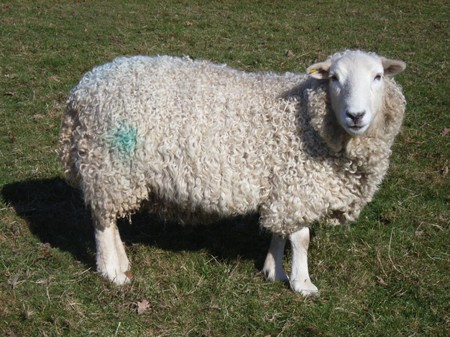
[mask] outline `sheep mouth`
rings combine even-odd
[[[363,125],[359,124],[358,125],[354,124],[356,125],[347,125],[347,131],[350,135],[355,136],[361,135],[366,131],[367,127],[367,125]]]
[[[364,126],[362,125],[352,125],[348,127],[353,130],[358,131],[364,128]]]

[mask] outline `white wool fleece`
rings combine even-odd
[[[187,58],[139,56],[119,59],[90,71],[71,92],[60,138],[62,162],[69,180],[82,188],[86,202],[99,218],[112,219],[132,213],[144,204],[151,209],[183,222],[206,222],[211,218],[223,217],[252,212],[259,212],[261,226],[284,237],[320,219],[341,223],[354,220],[364,205],[371,200],[387,170],[391,144],[401,125],[405,107],[404,97],[394,80],[386,77],[383,110],[363,137],[350,137],[339,125],[328,101],[328,82],[309,78],[304,74],[247,73],[205,61],[194,61]]]

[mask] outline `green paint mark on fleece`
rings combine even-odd
[[[109,145],[113,150],[118,152],[120,156],[128,157],[134,153],[137,142],[137,130],[136,128],[123,123],[122,123],[116,128],[112,129],[108,137],[108,141]]]

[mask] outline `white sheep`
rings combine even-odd
[[[205,223],[225,217],[255,212],[259,213],[261,227],[274,233],[263,271],[268,280],[289,280],[292,289],[306,296],[319,294],[309,277],[307,259],[309,240],[309,225],[316,221],[343,223],[355,220],[366,203],[371,200],[387,170],[391,145],[401,126],[405,108],[405,100],[400,88],[391,77],[405,69],[405,63],[360,51],[346,51],[333,55],[324,62],[309,67],[306,74],[247,73],[209,62],[164,56],[119,58],[86,74],[70,94],[60,137],[62,163],[68,180],[82,189],[86,204],[90,206],[95,227],[98,272],[118,285],[129,282],[129,262],[115,222],[117,217],[123,217],[144,207],[165,217],[187,223]],[[291,242],[293,254],[291,276],[287,277],[281,266],[286,238]]]

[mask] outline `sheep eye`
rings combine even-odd
[[[339,80],[337,76],[338,75],[331,75],[330,79],[333,81],[338,81]]]
[[[378,81],[381,80],[382,77],[381,74],[377,74],[374,78],[374,80]]]

